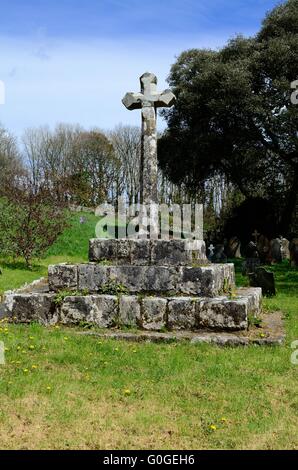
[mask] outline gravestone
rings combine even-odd
[[[290,262],[292,267],[298,266],[298,238],[294,238],[291,242],[290,245],[289,250],[290,248]]]
[[[208,248],[208,253],[209,251],[208,258],[211,262],[213,255],[214,257],[214,252],[215,246],[212,244],[210,244]]]
[[[265,268],[259,267],[253,272],[253,273],[249,274],[250,284],[251,287],[261,287],[262,289],[262,294],[266,296],[275,296],[276,294],[274,274],[272,272],[268,272]]]
[[[255,242],[251,241],[247,246],[245,251],[246,255],[246,258],[242,265],[242,274],[244,275],[248,275],[255,272],[256,270],[260,265],[260,260],[256,244]]]
[[[258,241],[258,239],[261,234],[255,229],[252,235],[252,237],[254,238],[256,245]]]
[[[261,234],[258,238],[257,244],[257,248],[261,262],[264,263],[268,261],[269,254],[270,248],[270,244],[269,240],[266,236]]]
[[[259,256],[256,243],[252,241],[250,241],[247,246],[245,252],[245,256],[248,258],[259,258]]]
[[[287,239],[281,236],[280,238],[281,240],[281,254],[282,260],[289,260],[290,258],[290,251],[289,247],[290,243]]]
[[[238,237],[234,236],[229,240],[227,250],[227,254],[229,258],[241,258],[241,243]]]
[[[270,256],[273,263],[279,263],[282,261],[281,246],[281,240],[278,238],[274,238],[276,239],[271,240],[270,245]]]
[[[227,261],[227,257],[225,253],[225,248],[223,244],[219,244],[217,245],[216,245],[214,253],[211,259],[213,263],[226,263]]]

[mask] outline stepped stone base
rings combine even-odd
[[[58,296],[54,293],[24,293],[18,292],[5,294],[5,301],[6,312],[17,322],[24,323],[35,321],[44,325],[50,325],[58,323],[69,325],[78,325],[86,322],[101,328],[128,326],[153,331],[159,331],[163,329],[196,331],[203,328],[228,331],[248,329],[248,315],[258,315],[261,310],[261,288],[242,288],[237,290],[236,297],[232,299],[226,296],[222,296],[214,298],[202,297],[169,297],[93,295],[80,295],[68,296],[58,302]]]
[[[48,272],[49,284],[50,290],[56,292],[60,290],[70,289],[76,291],[83,291],[87,290],[90,293],[98,293],[102,292],[103,287],[113,283],[126,289],[128,293],[134,294],[153,293],[157,295],[164,294],[176,294],[193,295],[211,297],[219,294],[229,287],[235,287],[234,264],[216,264],[202,267],[172,266],[109,266],[92,263],[87,264],[73,265],[62,264],[49,266]]]
[[[261,315],[262,323],[262,328],[250,328],[249,331],[227,332],[218,332],[205,330],[189,331],[174,331],[168,332],[144,331],[122,331],[118,329],[106,330],[105,332],[89,331],[83,331],[77,333],[83,335],[93,336],[105,340],[118,340],[132,342],[170,343],[189,342],[192,344],[198,344],[205,343],[214,344],[218,346],[224,346],[233,347],[254,345],[267,346],[279,346],[283,344],[286,336],[284,327],[283,316],[281,312],[276,312],[268,314]]]
[[[169,240],[125,239],[91,239],[89,243],[89,260],[92,262],[100,262],[108,260],[114,265],[129,265],[148,266],[155,265],[164,266],[191,266],[194,262],[204,264],[210,264],[206,256],[206,249],[204,241],[200,240]]]

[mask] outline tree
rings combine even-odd
[[[298,106],[291,104],[291,83],[297,78],[298,64],[298,0],[290,0],[267,15],[260,32],[255,37],[247,39],[240,36],[232,40],[221,51],[201,50],[194,49],[182,53],[171,69],[169,83],[177,97],[176,107],[163,111],[169,127],[159,142],[160,165],[175,184],[184,183],[194,193],[200,184],[219,173],[223,175],[240,190],[245,197],[263,197],[275,203],[278,230],[288,231],[294,213],[298,188],[298,140],[297,136]]]
[[[70,164],[70,173],[68,185],[70,193],[74,200],[79,204],[85,205],[88,204],[94,206],[113,198],[115,184],[117,187],[117,179],[119,172],[120,161],[115,154],[112,145],[104,134],[96,130],[88,132],[80,132],[77,137],[72,148],[72,152]]]
[[[38,190],[40,185],[48,187],[54,197],[58,200],[64,201],[68,192],[67,184],[67,180],[70,176],[73,148],[78,137],[83,130],[81,127],[64,124],[59,124],[52,132],[47,126],[36,128],[30,128],[26,130],[22,138],[23,146],[23,160],[28,169],[29,176],[34,187]]]
[[[119,180],[119,189],[118,193],[121,194],[126,193],[128,198],[129,204],[137,203],[139,199],[140,183],[140,166],[141,144],[141,135],[140,130],[138,127],[118,125],[109,135],[109,137],[113,146],[115,153],[121,165],[121,174]]]
[[[138,204],[140,196],[140,171],[141,149],[141,133],[139,128],[134,126],[128,126],[118,125],[108,136],[113,146],[116,155],[119,161],[119,176],[118,195],[125,195],[130,205]],[[158,189],[159,201],[163,203],[187,203],[191,200],[188,190],[183,185],[175,186],[159,168],[158,175]]]
[[[48,188],[54,198],[62,203],[66,200],[80,205],[93,206],[102,202],[107,198],[113,198],[119,175],[119,161],[115,155],[112,145],[104,134],[98,130],[86,131],[79,126],[60,124],[52,131],[47,127],[27,129],[23,137],[23,156],[33,186],[37,192],[40,186]]]
[[[10,185],[12,179],[16,177],[20,177],[24,172],[24,168],[22,164],[19,152],[17,147],[17,143],[14,137],[8,133],[8,131],[0,125],[0,196],[4,193],[6,187]]]
[[[67,225],[67,215],[61,204],[57,205],[50,192],[41,186],[37,189],[30,181],[23,178],[21,184],[12,186],[6,197],[0,198],[0,252],[2,256],[23,257],[29,268],[33,257],[41,257],[45,252],[55,241]]]

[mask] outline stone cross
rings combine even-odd
[[[122,101],[128,110],[142,109],[142,137],[141,160],[140,183],[140,193],[141,204],[158,204],[157,187],[157,133],[156,126],[157,108],[162,107],[171,107],[174,103],[176,99],[173,93],[168,89],[160,93],[157,90],[157,77],[151,73],[144,73],[140,78],[141,88],[141,92],[136,93],[130,92],[125,95]]]
[[[210,244],[208,250],[209,248],[209,257],[212,257],[214,255],[214,251],[215,247],[213,244]]]

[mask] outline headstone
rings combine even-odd
[[[238,237],[234,236],[229,240],[227,250],[227,254],[229,258],[241,258],[241,243]]]
[[[265,263],[266,262],[270,260],[268,258],[270,249],[270,244],[269,240],[266,236],[261,234],[258,238],[257,244],[257,248],[261,262]]]
[[[278,238],[274,238],[276,239],[271,240],[270,245],[270,256],[273,263],[279,263],[282,261],[281,248],[281,240]]]
[[[244,275],[248,275],[255,272],[256,270],[260,265],[260,260],[257,248],[256,243],[251,241],[246,248],[245,252],[246,254],[246,258],[243,264],[242,265],[242,274]]]
[[[140,194],[141,204],[149,206],[151,211],[158,202],[157,182],[158,178],[157,151],[157,130],[156,126],[157,108],[164,107],[171,107],[174,103],[176,99],[172,91],[168,89],[160,93],[157,90],[157,77],[151,73],[144,73],[140,78],[141,88],[141,92],[134,93],[130,92],[125,95],[122,101],[126,108],[129,110],[141,109],[142,113],[142,131],[141,154],[140,183]],[[150,213],[150,235],[154,237],[159,234],[159,227],[158,212]],[[142,238],[142,232],[147,233],[147,213],[141,213],[141,225],[139,233]]]
[[[286,238],[282,237],[281,238],[281,254],[282,260],[289,260],[290,258],[290,251],[289,247],[290,243]]]
[[[224,245],[223,244],[219,244],[217,245],[216,245],[214,253],[211,259],[212,262],[215,263],[226,263],[227,261],[227,257],[224,251],[225,249]]]
[[[262,289],[262,294],[266,296],[275,296],[276,294],[274,274],[272,272],[268,272],[265,268],[259,267],[254,271],[256,272],[249,274],[250,284],[251,287],[261,287]]]
[[[246,248],[245,253],[246,258],[259,258],[259,254],[258,252],[256,243],[252,241],[250,241]]]
[[[254,238],[256,245],[258,240],[258,239],[261,234],[255,229],[255,230],[252,235],[252,237]]]
[[[291,241],[289,249],[290,249],[290,262],[292,267],[298,266],[298,238],[296,238]]]
[[[214,257],[214,252],[215,246],[212,244],[210,244],[208,248],[209,253],[208,255],[208,259],[211,260],[212,260],[213,255]]]

